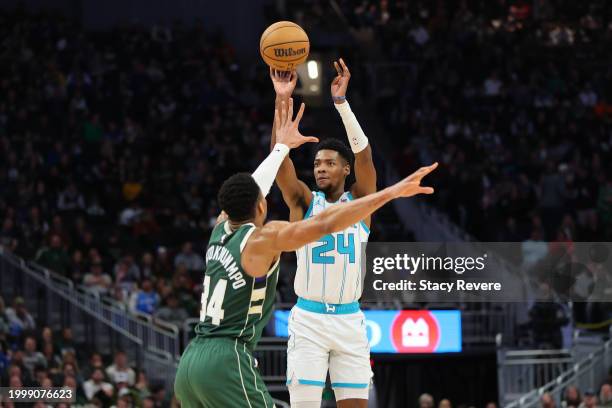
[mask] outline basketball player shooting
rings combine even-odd
[[[367,407],[368,394],[372,376],[369,348],[363,314],[358,301],[361,296],[361,259],[360,244],[367,242],[371,219],[369,214],[343,229],[310,242],[297,250],[297,270],[294,285],[298,300],[291,312],[289,324],[287,379],[292,408],[319,408],[328,371],[339,408]],[[331,97],[344,125],[350,147],[335,139],[328,139],[318,144],[314,161],[314,174],[318,191],[311,191],[305,183],[298,179],[294,166],[289,156],[285,158],[276,179],[290,212],[290,221],[306,220],[323,213],[326,209],[352,205],[353,200],[368,197],[376,192],[376,172],[373,164],[371,147],[345,97],[351,74],[345,62],[341,59],[333,64],[338,74],[331,83]],[[285,73],[271,70],[270,74],[276,93],[276,107],[288,102],[297,82],[297,72]],[[345,191],[346,178],[354,167],[356,181],[349,191]],[[276,144],[273,131],[272,145]]]
[[[303,103],[294,121],[291,101],[287,104],[281,102],[275,112],[275,135],[278,142],[268,156],[252,175],[243,173],[232,176],[223,183],[218,195],[219,206],[223,210],[211,235],[206,253],[206,270],[204,276],[200,321],[195,330],[197,335],[190,343],[181,357],[174,384],[175,393],[182,407],[188,408],[231,407],[272,408],[274,404],[261,378],[252,352],[272,314],[281,252],[294,251],[327,235],[343,230],[367,217],[386,203],[396,198],[433,193],[433,188],[420,186],[421,179],[436,168],[437,164],[423,168],[396,184],[379,192],[340,206],[334,206],[304,220],[294,222],[274,221],[266,223],[267,205],[265,197],[271,188],[279,168],[291,149],[316,138],[302,136],[297,128],[304,109]]]

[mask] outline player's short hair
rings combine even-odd
[[[220,189],[218,195],[218,202],[219,206],[228,216],[232,221],[239,222],[249,220],[255,216],[256,205],[259,199],[260,189],[258,185],[250,174],[246,173],[238,173],[225,180]]]
[[[322,150],[332,150],[338,152],[339,156],[343,158],[352,168],[354,160],[354,155],[350,148],[346,144],[340,140],[335,138],[329,138],[324,140],[317,144],[316,150],[315,154]]]

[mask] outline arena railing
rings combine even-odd
[[[599,340],[599,347],[595,347],[592,341],[582,342],[576,339],[574,347],[570,350],[546,350],[498,351],[498,363],[499,391],[501,406],[508,408],[536,408],[540,406],[540,400],[543,394],[548,393],[554,398],[558,406],[560,406],[565,389],[572,385],[584,390],[589,388],[596,389],[605,377],[612,364],[612,340]]]
[[[154,322],[150,315],[137,312],[128,312],[124,305],[106,296],[102,296],[82,285],[74,285],[72,281],[34,263],[28,263],[29,268],[45,276],[51,284],[55,285],[68,295],[73,294],[83,301],[83,305],[88,308],[91,313],[102,319],[113,319],[121,323],[124,329],[133,336],[138,336],[143,342],[144,347],[153,352],[166,353],[175,357],[180,358],[181,344],[178,326],[156,319]]]
[[[37,323],[49,326],[55,329],[71,328],[76,342],[93,351],[109,354],[117,350],[124,350],[137,367],[144,369],[150,379],[169,385],[173,379],[176,366],[180,353],[180,337],[178,328],[164,323],[161,328],[149,322],[144,322],[111,304],[101,302],[99,298],[65,278],[35,264],[28,264],[22,259],[0,248],[0,291],[6,298],[8,302],[16,296],[23,297],[29,310],[37,317]]]

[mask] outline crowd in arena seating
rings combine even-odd
[[[0,14],[0,29],[4,45],[0,57],[0,245],[88,288],[94,294],[111,296],[128,309],[179,322],[185,315],[197,316],[198,293],[203,267],[202,250],[217,216],[216,193],[221,182],[236,171],[252,171],[267,154],[271,124],[272,90],[264,65],[243,70],[221,34],[203,32],[202,23],[189,28],[180,26],[147,28],[129,26],[102,33],[85,32],[76,22],[58,16],[6,14]],[[277,217],[275,210],[279,195],[270,196],[271,217]],[[261,108],[263,96],[268,97],[265,111]]]
[[[268,152],[271,98],[265,67],[243,67],[221,33],[206,33],[202,27],[121,27],[105,33],[87,33],[74,22],[58,17],[0,14],[0,166],[0,245],[85,286],[92,293],[111,297],[126,309],[177,323],[197,314],[202,266],[202,247],[218,213],[215,197],[219,184],[232,172],[253,170]],[[554,0],[523,1],[449,1],[338,1],[350,25],[357,30],[369,30],[381,45],[377,55],[396,64],[370,71],[380,113],[397,146],[394,162],[403,175],[421,163],[439,159],[442,165],[430,183],[436,187],[435,203],[468,231],[484,241],[524,241],[528,240],[595,241],[612,239],[612,73],[608,50],[612,38],[611,11],[606,2],[592,2],[594,8],[586,8],[582,2]],[[59,337],[48,328],[38,328],[20,298],[15,298],[6,309],[0,301],[0,371],[8,374],[1,384],[77,383],[82,401],[130,398],[143,400],[143,406],[159,406],[164,391],[147,390],[145,375],[124,369],[125,355],[113,356],[114,368],[109,371],[98,354],[84,364],[67,328]],[[575,398],[569,390],[565,406],[592,406],[588,390]],[[276,217],[283,206],[277,194],[270,197],[271,219]],[[599,389],[599,403],[609,403],[609,386]],[[309,13],[323,18],[315,6]]]
[[[398,1],[373,0],[359,2],[339,1],[353,30],[371,32],[379,57],[387,61],[386,66],[373,68],[378,109],[392,133],[399,152],[395,160],[404,173],[420,162],[441,161],[442,165],[431,181],[437,187],[433,200],[459,224],[479,239],[485,241],[563,240],[580,241],[610,240],[612,230],[612,131],[610,109],[612,105],[612,73],[608,50],[612,41],[612,7],[605,1],[581,2],[561,0],[522,1],[518,0]]]
[[[86,345],[75,342],[71,328],[65,327],[59,332],[54,332],[50,327],[37,325],[36,320],[28,310],[23,298],[15,297],[7,308],[3,300],[0,296],[0,387],[38,387],[42,388],[57,387],[70,387],[76,391],[75,403],[71,406],[112,407],[125,407],[136,406],[152,408],[169,406],[170,398],[165,388],[159,384],[150,384],[144,372],[134,370],[130,365],[124,352],[119,350],[112,356],[103,356]],[[14,403],[0,399],[0,407],[15,407]],[[55,406],[67,407],[67,404],[59,404]],[[32,406],[48,407],[44,404]]]
[[[564,391],[560,401],[556,401],[552,394],[544,392],[540,398],[540,408],[599,408],[612,407],[612,368],[611,366],[609,378],[600,386],[598,390],[588,389],[582,391],[577,387],[572,385],[567,387]],[[427,393],[423,393],[418,400],[418,408],[435,408],[435,400],[433,396]],[[474,408],[465,404],[456,405],[446,398],[438,400],[437,408]],[[485,408],[497,408],[496,402],[489,402]]]

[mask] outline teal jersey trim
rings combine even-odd
[[[338,382],[340,383],[331,383],[332,388],[354,388],[361,389],[366,388],[370,385],[367,383],[344,383]]]

